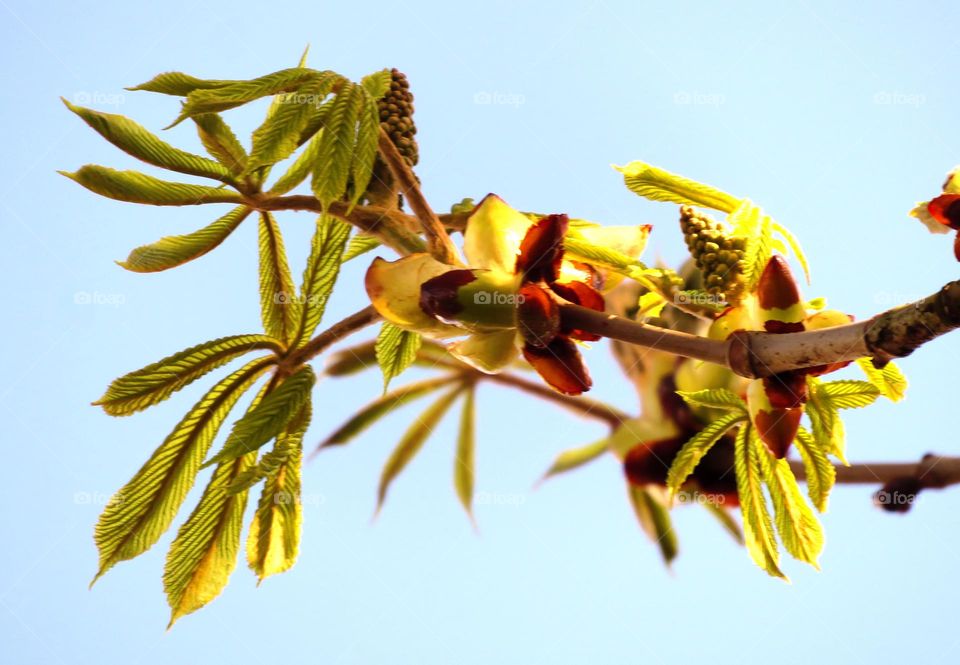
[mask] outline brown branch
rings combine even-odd
[[[280,364],[281,368],[295,368],[309,361],[321,353],[334,343],[378,321],[381,317],[372,306],[367,306],[336,323],[313,338],[305,345],[282,360]]]
[[[886,488],[909,487],[913,494],[923,489],[940,489],[960,484],[960,457],[945,457],[933,455],[925,455],[919,462],[911,463],[884,462],[868,463],[858,463],[848,466],[836,465],[836,483],[841,484],[857,484],[880,485]],[[801,461],[791,460],[789,465],[798,480],[806,480],[806,471]]]
[[[440,220],[430,206],[423,194],[415,175],[385,130],[381,128],[379,138],[379,147],[380,155],[398,184],[405,198],[421,224],[430,253],[439,261],[452,265],[460,265],[457,249]]]

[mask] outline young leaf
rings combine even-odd
[[[418,333],[405,330],[386,321],[381,328],[376,341],[375,349],[377,362],[381,369],[384,381],[384,391],[385,393],[391,380],[398,376],[414,362],[421,345],[421,337]]]
[[[111,383],[104,395],[93,404],[102,407],[106,413],[116,416],[129,415],[165,400],[172,394],[213,370],[253,350],[268,350],[279,352],[282,348],[275,339],[264,335],[238,335],[212,340],[186,349],[117,379]]]
[[[339,274],[341,259],[350,231],[349,225],[335,218],[325,215],[320,215],[317,220],[309,257],[304,271],[300,297],[302,304],[301,318],[297,323],[297,332],[294,344],[298,346],[307,343],[315,331],[323,316],[327,302],[332,292]]]
[[[276,196],[282,195],[292,190],[305,180],[308,175],[310,175],[318,157],[322,137],[322,133],[312,137],[306,147],[289,168],[275,183],[270,189],[269,194]]]
[[[793,254],[800,264],[803,270],[807,284],[811,282],[809,263],[796,236],[784,226],[776,222],[772,222],[772,230],[777,233],[785,239]]]
[[[353,84],[345,83],[337,95],[326,119],[324,131],[320,138],[317,161],[314,165],[312,187],[314,193],[324,207],[334,200],[341,198],[345,191],[350,174],[356,140],[356,129],[358,115],[363,99],[361,91]]]
[[[210,178],[228,182],[232,180],[227,169],[218,162],[180,150],[162,140],[134,121],[124,116],[100,112],[74,105],[65,99],[61,98],[65,105],[108,141],[134,157],[147,163],[180,173]]]
[[[667,475],[667,486],[672,494],[677,493],[683,484],[702,459],[722,436],[733,427],[747,419],[746,412],[738,410],[732,413],[726,414],[710,423],[685,443],[672,463]]]
[[[783,459],[774,460],[770,458],[768,451],[761,445],[756,445],[755,449],[765,473],[766,482],[773,502],[777,530],[785,549],[795,558],[819,568],[817,561],[824,544],[824,538],[821,526],[810,506],[806,503],[787,460]]]
[[[806,480],[808,495],[819,512],[826,512],[829,494],[833,487],[836,477],[836,471],[834,465],[828,460],[826,452],[817,443],[809,431],[802,427],[798,431],[794,442],[801,457],[806,475]]]
[[[261,316],[265,332],[289,345],[296,337],[303,309],[291,276],[281,232],[273,216],[268,212],[261,212],[259,228],[259,276],[261,303]]]
[[[358,89],[360,98],[359,125],[357,135],[357,141],[351,166],[352,194],[350,200],[352,205],[358,203],[365,193],[371,178],[378,151],[378,145],[380,130],[380,119],[377,98],[368,94],[362,84]]]
[[[818,446],[823,450],[833,455],[846,464],[845,453],[845,433],[841,417],[830,396],[821,389],[821,382],[814,377],[808,377],[808,400],[805,407],[805,412],[810,419],[814,438]]]
[[[377,511],[378,513],[386,498],[389,488],[393,481],[420,450],[425,442],[453,403],[464,389],[463,385],[458,385],[442,396],[414,421],[412,425],[408,428],[384,465],[379,483],[377,497]]]
[[[626,186],[635,193],[650,200],[702,206],[729,213],[736,209],[740,203],[737,198],[708,185],[691,180],[639,161],[635,161],[621,167],[613,167],[623,174]]]
[[[165,72],[142,84],[126,89],[132,91],[147,91],[176,96],[186,96],[195,90],[220,88],[241,82],[236,80],[204,80],[179,72]]]
[[[309,365],[302,367],[263,397],[261,401],[242,418],[235,423],[230,434],[221,450],[203,465],[206,466],[234,459],[255,451],[282,432],[289,422],[297,416],[304,404],[308,401],[315,382],[315,375]]]
[[[739,411],[743,413],[747,413],[747,404],[737,395],[728,389],[720,388],[715,389],[708,389],[696,391],[677,391],[677,393],[684,401],[693,406],[702,406],[712,408],[727,410]]]
[[[122,267],[133,272],[144,273],[157,272],[176,267],[195,259],[209,252],[221,244],[239,225],[250,214],[251,209],[244,206],[239,206],[207,226],[186,235],[166,236],[151,244],[138,247],[132,250],[126,260],[116,262]]]
[[[360,84],[368,96],[377,101],[389,92],[392,79],[391,71],[388,69],[384,69],[363,77]]]
[[[350,240],[343,257],[342,262],[344,263],[375,249],[382,244],[380,239],[375,236],[357,233]]]
[[[836,380],[838,381],[825,382],[818,385],[818,390],[822,391],[829,399],[832,405],[838,409],[861,408],[872,404],[881,394],[879,389],[873,384],[865,381],[847,380]]]
[[[735,468],[738,493],[743,517],[744,539],[748,551],[754,562],[772,576],[787,579],[779,567],[779,554],[771,519],[763,492],[761,470],[758,465],[755,436],[747,430],[753,430],[750,425],[743,425],[738,431],[735,442]]]
[[[728,222],[733,228],[733,235],[746,239],[743,257],[741,261],[743,277],[748,291],[753,290],[760,278],[772,254],[772,235],[773,223],[770,217],[748,199],[743,199],[740,204],[728,217]]]
[[[135,171],[120,171],[97,165],[86,165],[73,173],[57,171],[91,191],[111,199],[134,203],[162,206],[182,206],[224,202],[237,204],[242,202],[240,194],[231,190],[206,186],[166,181]]]
[[[875,368],[869,358],[863,358],[856,361],[866,375],[869,381],[879,389],[882,395],[894,402],[898,402],[904,398],[907,385],[907,380],[897,366],[892,362],[887,363],[882,370]]]
[[[437,378],[412,383],[404,386],[375,400],[360,410],[318,445],[317,449],[346,444],[382,417],[411,401],[459,380],[458,376],[442,376]]]
[[[223,422],[240,397],[273,362],[270,358],[261,358],[253,361],[219,382],[195,404],[136,474],[109,502],[99,518],[95,532],[95,540],[100,554],[99,567],[94,582],[116,563],[136,557],[151,547],[169,526],[194,482],[201,463]]]
[[[298,450],[302,450],[302,440],[312,416],[312,405],[309,399],[300,412],[284,429],[277,437],[271,450],[261,456],[257,463],[238,476],[227,490],[232,493],[247,490],[262,480],[273,477],[293,453]]]
[[[474,487],[475,461],[475,388],[471,387],[466,390],[461,418],[454,464],[454,484],[457,495],[468,515],[472,518],[472,507]]]
[[[291,567],[297,558],[302,518],[301,484],[302,440],[310,420],[310,403],[306,402],[301,415],[294,424],[278,436],[276,449],[286,449],[286,456],[267,477],[251,524],[246,547],[248,565],[257,575],[260,581],[271,575],[283,572]]]
[[[741,527],[731,515],[729,511],[721,506],[714,502],[706,502],[702,504],[708,511],[721,525],[734,540],[737,544],[744,545],[744,537]]]
[[[231,173],[235,175],[241,174],[245,169],[247,161],[247,153],[235,135],[219,114],[213,113],[195,115],[193,119],[197,128],[199,138],[207,152],[216,159]]]
[[[581,467],[600,457],[609,450],[609,440],[606,438],[580,447],[565,450],[558,455],[543,476],[543,480]]]
[[[665,563],[669,565],[676,557],[679,552],[678,540],[667,508],[659,501],[645,488],[627,484],[629,498],[635,514],[642,529],[647,535],[658,547]]]

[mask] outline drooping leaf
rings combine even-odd
[[[386,462],[382,471],[379,483],[377,497],[377,512],[382,507],[391,484],[418,452],[453,403],[464,389],[463,385],[458,385],[443,395],[424,412],[413,423],[406,431]]]
[[[207,152],[216,159],[232,174],[239,175],[245,170],[247,159],[246,151],[233,132],[219,114],[213,113],[194,115],[193,120],[196,125],[199,137]]]
[[[317,220],[309,257],[304,271],[300,297],[302,304],[301,318],[297,323],[297,332],[294,344],[298,346],[308,342],[322,319],[327,302],[333,290],[340,271],[341,259],[350,231],[349,225],[335,218],[325,215],[320,215]]]
[[[738,493],[743,517],[744,539],[748,551],[754,562],[772,576],[787,579],[779,567],[779,554],[771,518],[762,489],[762,474],[757,461],[755,438],[747,431],[753,428],[748,424],[740,427],[735,440],[735,468]]]
[[[350,240],[343,257],[344,263],[375,249],[382,244],[380,239],[375,236],[357,233]]]
[[[747,291],[752,291],[758,282],[772,254],[772,239],[773,223],[770,217],[764,214],[762,210],[748,199],[743,199],[740,204],[728,217],[728,222],[733,228],[733,236],[745,239],[744,255],[741,261],[743,276]]]
[[[676,557],[679,552],[678,540],[667,508],[645,488],[628,484],[628,495],[635,514],[642,529],[647,535],[658,547],[665,563],[669,565]]]
[[[205,467],[217,463],[232,460],[255,451],[282,432],[310,398],[311,391],[315,383],[315,376],[310,366],[305,365],[267,394],[260,402],[235,424],[222,449],[203,465]]]
[[[406,330],[387,322],[383,323],[377,338],[375,348],[377,362],[381,369],[384,381],[384,391],[385,393],[391,380],[402,373],[414,362],[421,345],[421,337],[418,333]]]
[[[261,316],[264,328],[267,333],[287,344],[292,343],[296,337],[303,310],[302,303],[298,297],[292,278],[280,229],[273,216],[268,212],[261,212],[258,237],[259,253],[259,277],[261,304]]]
[[[702,459],[710,450],[717,441],[733,427],[747,419],[746,413],[738,409],[732,413],[726,414],[706,425],[703,429],[688,440],[683,446],[672,463],[667,476],[667,488],[674,494],[678,492],[683,484]]]
[[[579,468],[597,459],[609,451],[609,439],[605,438],[586,445],[566,450],[558,455],[543,476],[544,480],[551,477]]]
[[[309,141],[306,147],[288,169],[275,183],[270,189],[269,194],[279,196],[287,193],[302,183],[311,172],[318,158],[322,135],[322,129],[320,134],[314,135]]]
[[[118,265],[130,271],[142,273],[158,272],[179,266],[209,252],[221,244],[239,225],[250,214],[251,209],[240,205],[209,225],[189,234],[173,236],[166,236],[153,243],[133,249],[125,261],[117,261]]]
[[[296,560],[298,552],[302,518],[301,485],[302,439],[309,424],[309,402],[306,402],[302,414],[294,424],[278,436],[274,453],[284,449],[284,457],[267,476],[250,528],[246,547],[248,565],[257,575],[260,581],[271,575],[288,570]]]
[[[793,254],[800,264],[803,270],[807,284],[810,284],[811,280],[809,264],[808,260],[796,236],[784,226],[776,222],[772,222],[772,230],[784,238],[789,246]]]
[[[475,388],[471,387],[466,390],[461,417],[454,463],[454,486],[458,497],[468,515],[472,517],[472,508],[474,488],[475,464]]]
[[[834,466],[827,457],[827,453],[819,446],[811,433],[801,426],[794,441],[802,460],[805,472],[808,495],[816,508],[821,512],[825,512],[827,508],[828,498],[836,479],[836,471]]]
[[[362,92],[354,84],[344,83],[336,97],[326,119],[323,133],[320,137],[317,160],[314,165],[312,184],[312,190],[321,203],[325,207],[331,202],[343,196],[350,176],[356,142],[357,120],[363,99]]]
[[[861,367],[870,382],[880,390],[881,394],[894,402],[898,402],[904,398],[907,385],[907,381],[899,368],[892,362],[887,363],[882,370],[875,368],[869,358],[857,359],[857,364]]]
[[[108,141],[129,154],[147,163],[177,172],[230,182],[231,178],[228,170],[218,162],[180,150],[162,140],[131,119],[121,115],[100,112],[74,105],[62,98],[65,105]]]
[[[255,350],[281,351],[281,347],[274,338],[263,335],[237,335],[212,340],[186,349],[117,379],[111,383],[104,395],[94,403],[110,415],[118,416],[129,415],[165,400],[174,392],[179,390],[213,370],[248,352]]]
[[[818,389],[828,396],[833,406],[838,409],[861,408],[872,404],[881,394],[879,389],[873,384],[865,381],[847,380],[836,380],[819,384]]]
[[[182,206],[215,203],[242,203],[241,196],[237,192],[222,188],[166,181],[135,171],[120,171],[97,165],[86,165],[73,173],[61,171],[58,172],[91,191],[111,199],[134,203],[162,206]]]
[[[720,388],[695,391],[677,391],[677,394],[689,404],[695,406],[701,406],[719,409],[747,412],[747,405],[737,394],[727,389]]]
[[[168,528],[193,484],[201,463],[223,422],[240,397],[273,362],[270,358],[261,358],[247,364],[219,382],[196,403],[130,481],[114,495],[99,518],[95,532],[95,540],[100,554],[99,569],[94,581],[118,562],[136,557],[151,547]]]
[[[262,455],[256,463],[238,476],[227,490],[232,493],[249,489],[261,481],[276,474],[278,470],[296,450],[302,450],[302,440],[312,417],[312,403],[309,399],[297,415],[276,438],[272,449]]]
[[[740,202],[737,198],[708,185],[694,181],[640,161],[635,161],[621,167],[613,167],[623,174],[626,186],[635,193],[650,200],[702,206],[729,213],[736,209]]]
[[[842,420],[832,398],[822,390],[820,380],[814,377],[808,377],[808,398],[805,408],[805,412],[810,418],[814,440],[821,449],[833,455],[846,464],[845,451],[845,432]]]
[[[364,407],[318,445],[318,449],[345,444],[362,432],[382,417],[411,401],[459,380],[458,376],[441,376],[441,377],[415,382],[404,386],[382,396]]]
[[[715,502],[707,501],[702,504],[707,510],[721,525],[734,540],[737,544],[744,545],[744,538],[742,530],[738,522],[732,517],[731,512]]]
[[[787,460],[783,459],[773,459],[764,446],[758,442],[754,448],[764,474],[774,508],[776,528],[785,549],[795,558],[818,568],[817,560],[824,544],[822,528],[813,511],[804,498]]]
[[[236,80],[204,80],[179,72],[165,72],[144,83],[126,89],[134,91],[147,91],[176,96],[186,96],[195,90],[206,89],[213,89],[235,84],[241,82]]]

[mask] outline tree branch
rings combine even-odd
[[[281,368],[295,368],[309,361],[321,353],[334,343],[378,321],[381,317],[372,306],[367,306],[336,323],[313,338],[305,345],[282,360],[280,364]]]

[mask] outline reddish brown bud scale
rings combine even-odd
[[[524,281],[538,281],[553,282],[558,278],[564,251],[563,242],[568,226],[568,216],[555,214],[542,218],[528,230],[521,244],[516,263],[516,273],[523,276]]]
[[[558,336],[550,344],[543,348],[538,348],[526,343],[523,348],[523,356],[534,368],[547,383],[560,392],[569,395],[579,395],[589,390],[592,385],[592,381],[579,353],[574,343],[565,337]]]
[[[537,284],[529,283],[523,285],[518,292],[517,317],[518,328],[526,343],[539,348],[545,347],[551,343],[557,335],[560,329],[560,317],[559,306],[549,294]]]
[[[960,230],[960,195],[956,194],[943,194],[931,200],[927,207],[929,214],[940,223],[954,230]]]
[[[420,294],[420,308],[427,314],[443,321],[452,321],[463,310],[463,306],[458,297],[458,291],[461,287],[474,281],[476,277],[472,270],[452,270],[428,280],[422,284]]]
[[[771,411],[761,410],[755,414],[754,421],[759,437],[766,445],[770,451],[778,460],[785,457],[789,448],[797,433],[803,412],[802,408],[791,408],[789,409],[775,409]]]
[[[583,282],[572,282],[564,283],[556,282],[551,284],[551,289],[561,297],[575,304],[598,311],[604,311],[605,307],[604,297],[593,287]],[[564,329],[563,332],[573,338],[583,341],[597,341],[601,339],[600,335],[576,329]]]
[[[760,307],[767,310],[776,309],[785,310],[800,303],[800,294],[787,262],[779,255],[774,254],[769,260],[759,280],[757,293]]]

